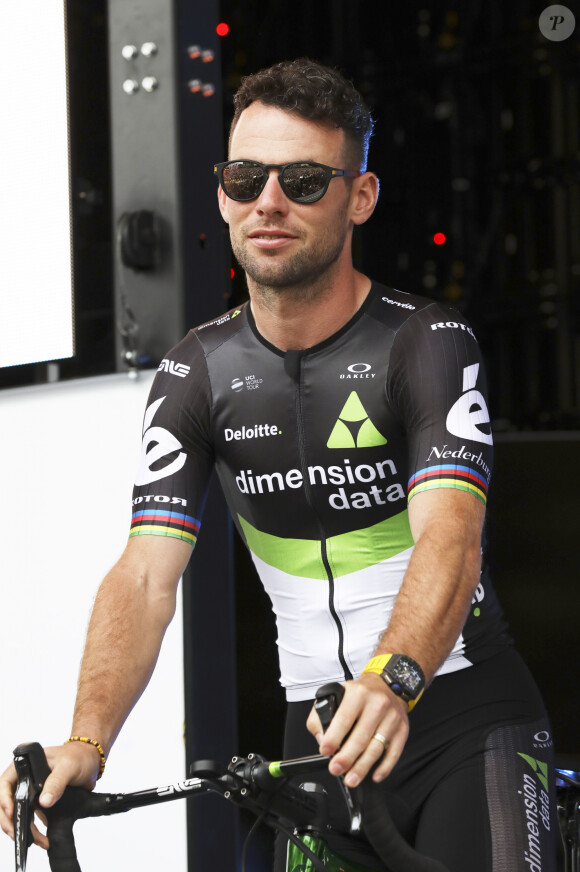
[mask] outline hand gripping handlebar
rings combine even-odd
[[[319,771],[328,765],[328,757],[316,756],[269,763],[258,755],[250,755],[246,758],[234,757],[228,767],[213,761],[196,761],[190,768],[191,777],[175,785],[154,788],[129,794],[100,794],[69,786],[54,807],[43,810],[47,820],[48,856],[52,872],[81,872],[75,849],[73,826],[78,819],[119,813],[135,808],[209,792],[217,793],[262,817],[267,825],[280,829],[296,843],[292,828],[315,823],[322,830],[329,825],[323,793],[317,794],[297,786],[293,776]],[[442,864],[415,851],[402,837],[392,821],[379,786],[368,777],[356,789],[349,789],[341,782],[351,821],[351,832],[364,831],[369,841],[390,872],[449,872]],[[16,872],[25,872],[28,846],[32,843],[30,823],[45,781],[50,771],[42,748],[37,742],[18,746],[14,752],[18,781],[15,797],[15,834]],[[344,695],[343,685],[332,683],[319,689],[315,704],[325,730]],[[314,868],[324,870],[324,865],[301,844],[300,848],[312,861]],[[292,824],[289,829],[281,821]]]
[[[60,872],[81,872],[77,859],[73,833],[73,825],[77,819],[108,814],[109,794],[96,794],[80,788],[68,787],[62,797],[54,807],[43,810],[47,820],[47,833],[50,845],[48,852],[51,869]],[[25,872],[26,867],[27,851],[32,842],[30,827],[34,810],[37,806],[37,801],[50,771],[43,748],[37,742],[18,746],[14,752],[14,761],[18,776],[18,786],[15,796],[15,834],[16,872]]]
[[[356,815],[360,814],[362,821],[362,828],[369,842],[391,872],[448,872],[445,866],[438,861],[420,854],[404,839],[397,829],[389,812],[380,786],[367,776],[357,788],[347,788],[341,778],[341,784],[351,815],[351,831],[356,831]],[[323,686],[317,692],[314,706],[319,716],[324,731],[326,730],[344,696],[344,686],[335,682]]]

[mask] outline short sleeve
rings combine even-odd
[[[197,539],[207,486],[213,463],[213,454],[210,436],[211,414],[211,395],[204,355],[195,334],[191,333],[162,360],[151,390],[143,421],[141,454],[133,491],[131,537],[141,535],[159,535],[179,538],[194,546]]]
[[[409,471],[408,500],[420,492],[436,488],[457,488],[471,493],[485,503],[493,462],[493,442],[488,404],[486,379],[481,351],[473,330],[461,315],[450,307],[434,304],[424,308],[408,319],[397,335],[393,348],[388,392],[407,434]]]

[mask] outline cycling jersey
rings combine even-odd
[[[276,614],[282,683],[290,701],[313,698],[315,689],[327,681],[357,678],[372,655],[388,621],[414,546],[406,503],[421,491],[443,487],[460,489],[485,502],[492,464],[492,442],[481,353],[472,330],[457,310],[373,283],[364,305],[338,333],[306,351],[280,351],[259,335],[248,303],[190,332],[163,360],[153,386],[144,421],[142,458],[135,485],[132,534],[175,536],[195,545],[210,470],[215,465],[238,532],[248,547]],[[440,673],[462,669],[491,655],[508,642],[499,606],[484,570],[465,626]]]

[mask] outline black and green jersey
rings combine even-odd
[[[485,502],[492,464],[492,443],[481,354],[472,330],[455,310],[374,283],[362,309],[335,335],[309,350],[282,352],[260,337],[247,304],[191,331],[160,365],[144,420],[142,457],[134,491],[132,535],[171,535],[195,544],[208,478],[215,465],[237,528],[248,547],[276,613],[282,681],[290,701],[311,698],[316,688],[325,682],[359,676],[387,624],[413,548],[407,509],[408,500],[423,490],[444,487],[460,488]],[[501,612],[484,572],[465,627],[441,672],[464,668],[506,643]]]

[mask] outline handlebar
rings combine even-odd
[[[320,755],[270,763],[255,753],[245,758],[234,757],[227,767],[214,761],[197,761],[191,765],[189,778],[181,782],[128,794],[96,793],[74,787],[67,787],[63,795],[53,807],[43,810],[47,818],[48,855],[51,872],[81,872],[75,849],[73,826],[77,819],[115,814],[135,808],[211,792],[216,793],[259,816],[269,826],[280,830],[301,849],[317,871],[325,872],[325,866],[293,831],[305,827],[323,832],[329,828],[325,791],[313,789],[311,784],[297,786],[290,778],[325,769],[329,758]],[[350,789],[340,782],[349,813],[351,832],[364,831],[370,843],[390,872],[449,872],[442,864],[415,851],[398,832],[391,818],[378,785],[367,777],[359,787]],[[16,872],[25,872],[27,850],[32,841],[30,822],[44,783],[50,771],[42,748],[37,742],[16,747],[14,753],[19,782],[14,801]],[[341,684],[333,683],[319,689],[315,703],[324,730],[328,725],[345,692]]]

